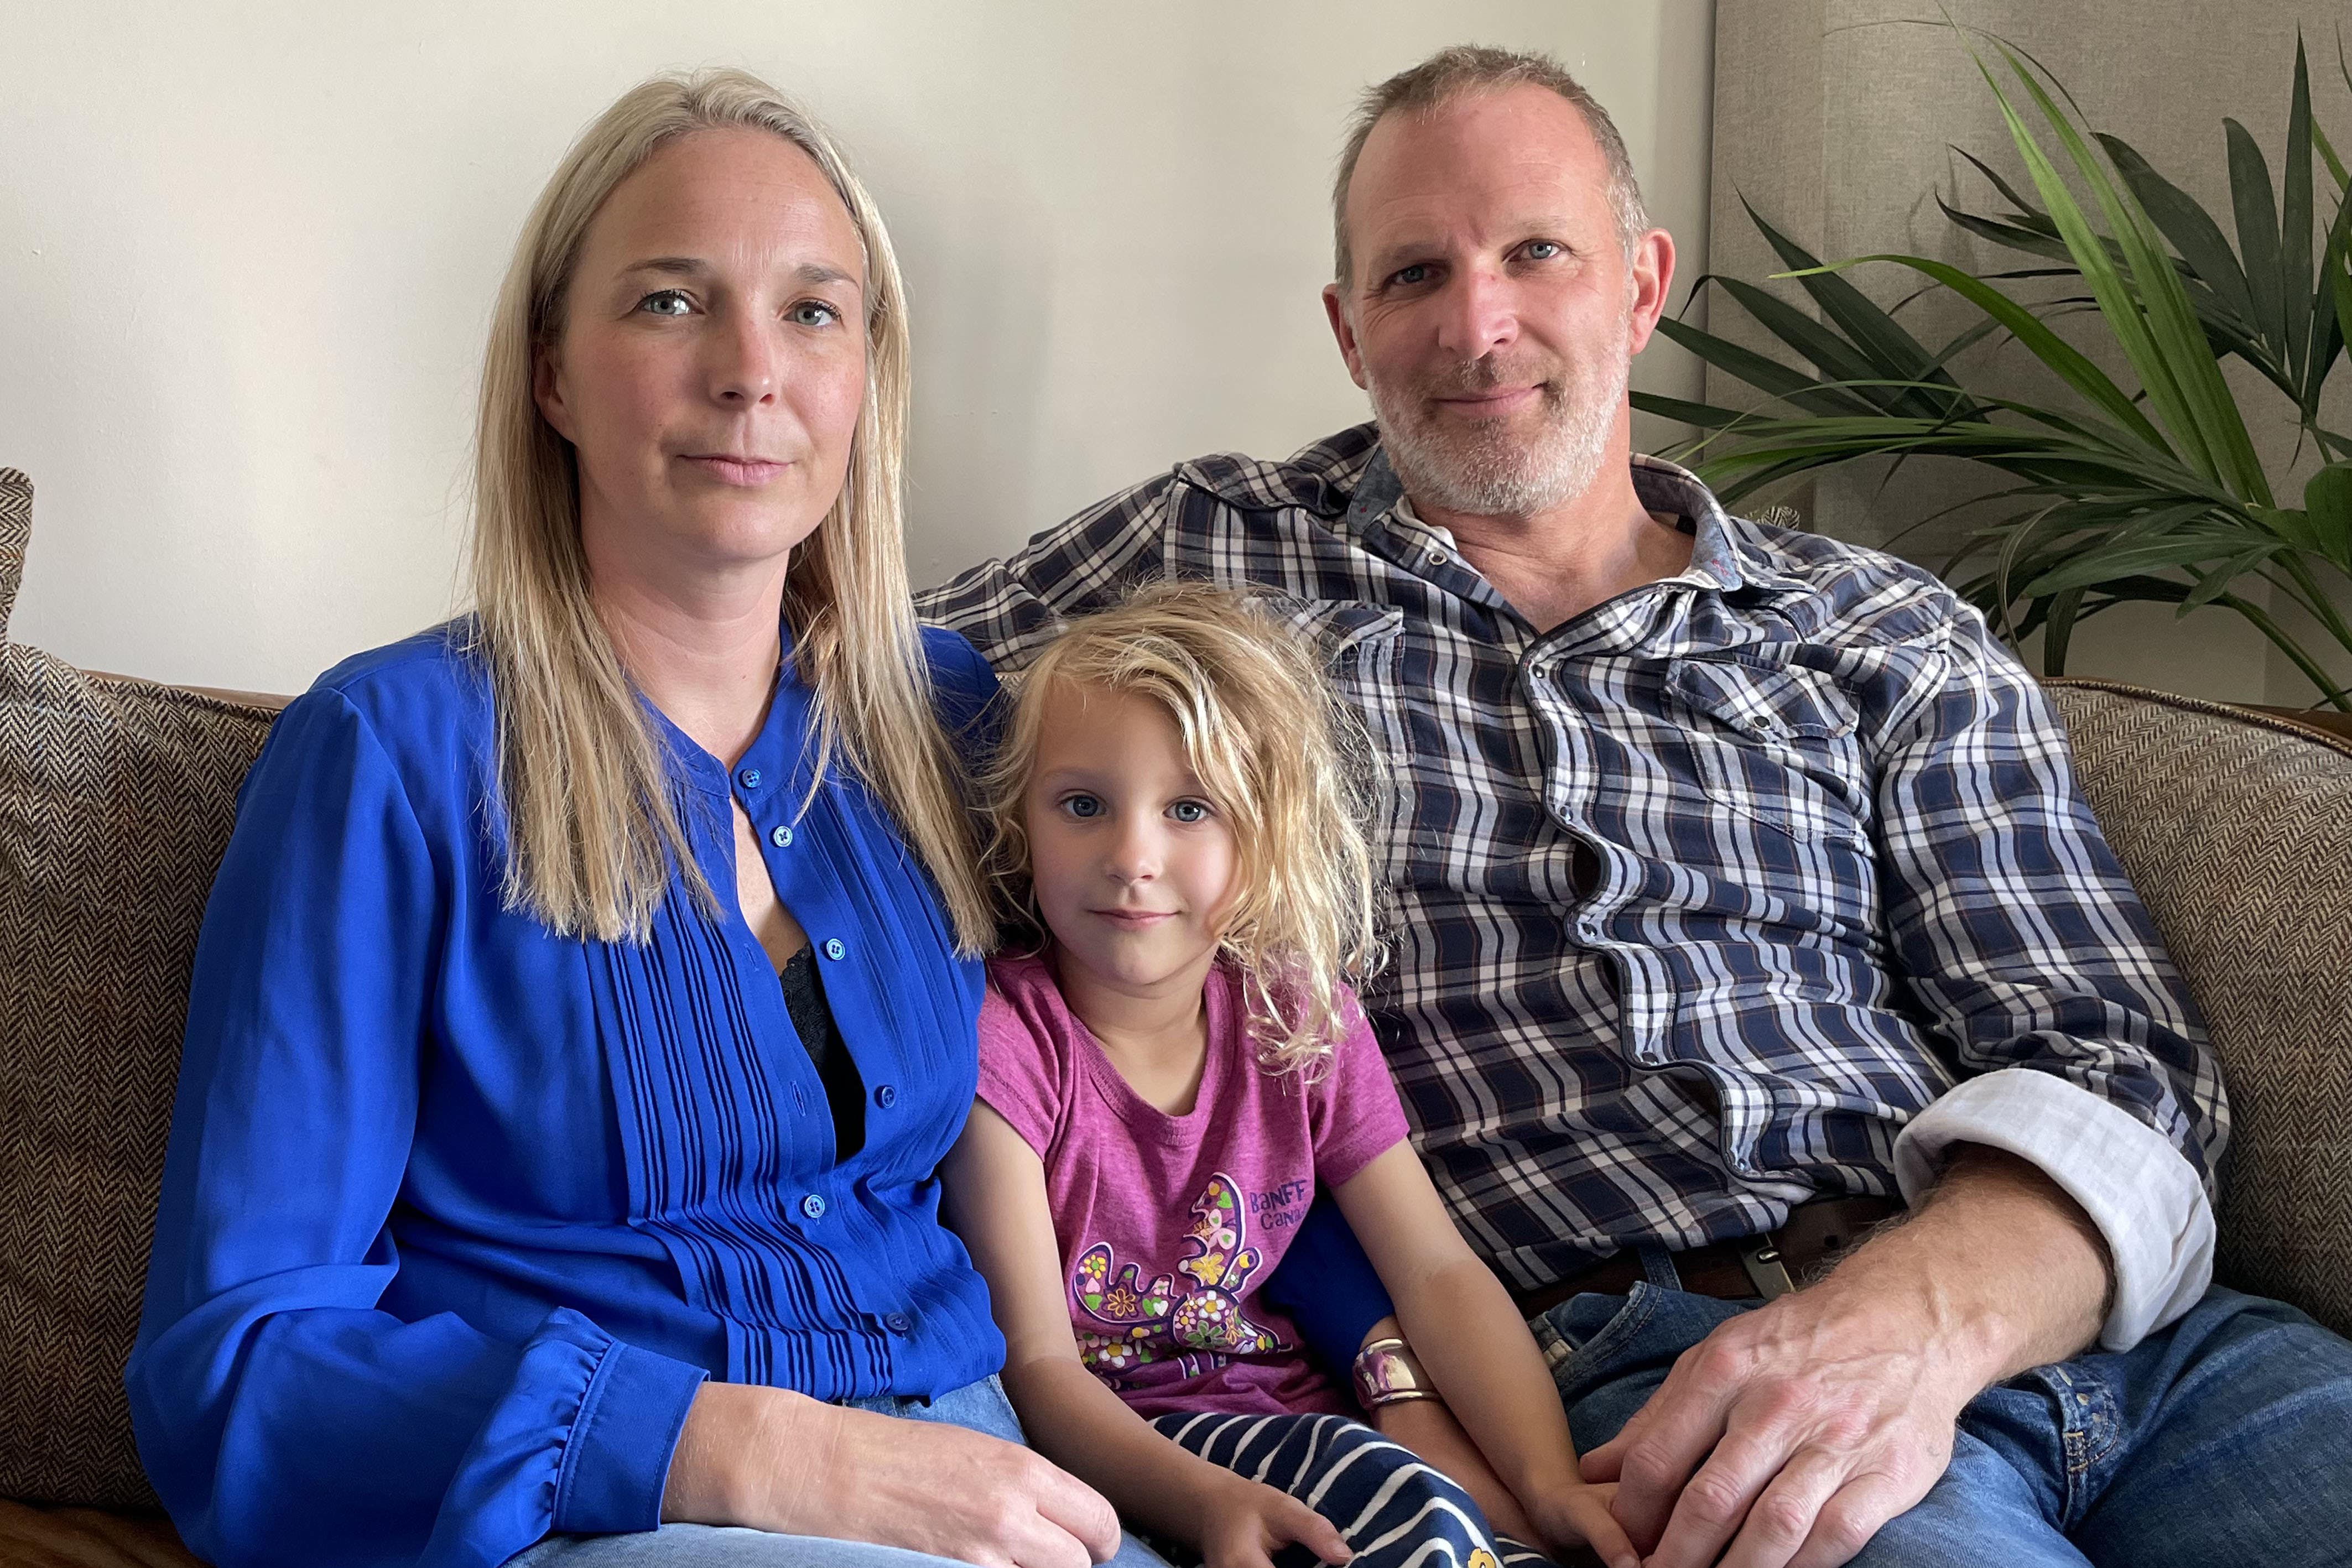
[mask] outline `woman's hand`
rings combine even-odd
[[[1112,1507],[1098,1493],[1024,1447],[950,1424],[911,1421],[827,1404],[789,1391],[715,1382],[704,1385],[690,1407],[671,1466],[663,1508],[664,1521],[746,1526],[773,1532],[870,1542],[992,1568],[1086,1568],[1112,1557],[1120,1543],[1119,1524]]]
[[[1205,1568],[1271,1568],[1274,1553],[1293,1543],[1306,1547],[1328,1564],[1344,1564],[1353,1554],[1337,1527],[1304,1502],[1275,1488],[1220,1470],[1204,1489],[1197,1542]]]

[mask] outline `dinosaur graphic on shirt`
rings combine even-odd
[[[1078,1306],[1106,1332],[1079,1332],[1081,1361],[1107,1381],[1171,1354],[1208,1354],[1208,1366],[1229,1355],[1288,1350],[1276,1335],[1248,1319],[1240,1307],[1244,1290],[1264,1263],[1260,1250],[1246,1244],[1247,1224],[1242,1194],[1229,1176],[1218,1172],[1189,1209],[1193,1219],[1185,1239],[1192,1254],[1144,1284],[1138,1262],[1118,1265],[1110,1245],[1097,1241],[1079,1255],[1071,1281]]]

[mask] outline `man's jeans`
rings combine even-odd
[[[824,1538],[772,1534],[744,1529],[668,1524],[647,1532],[595,1536],[552,1536],[509,1561],[504,1568],[962,1568],[950,1560],[893,1547]],[[1017,1419],[995,1375],[927,1401],[885,1396],[851,1402],[856,1407],[908,1419],[956,1424],[1016,1443],[1025,1442]],[[1130,1533],[1105,1568],[1169,1568],[1163,1560]]]
[[[1918,1506],[1885,1525],[1853,1568],[2324,1568],[2352,1563],[2352,1345],[2287,1305],[2215,1288],[2186,1316],[2124,1354],[2095,1353],[2031,1371],[1979,1396],[1963,1412],[1949,1469]],[[1538,1327],[1581,1453],[1612,1437],[1663,1380],[1680,1354],[1752,1303],[1732,1303],[1639,1283],[1630,1296],[1580,1295],[1550,1311]]]

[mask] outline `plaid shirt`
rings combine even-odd
[[[1433,1175],[1475,1247],[1511,1281],[1537,1287],[1633,1241],[1681,1247],[1761,1233],[1817,1195],[1913,1193],[1934,1175],[1920,1136],[1948,1106],[1943,1136],[2011,1146],[2076,1190],[2116,1252],[2123,1342],[2203,1290],[2198,1258],[2151,1281],[2183,1252],[2210,1254],[2210,1170],[2227,1136],[2222,1087],[2189,998],[2075,788],[2063,735],[2032,679],[1937,579],[1885,555],[1727,516],[1696,478],[1660,460],[1633,459],[1643,504],[1696,531],[1690,567],[1538,633],[1435,529],[1413,517],[1368,424],[1272,464],[1218,455],[1180,465],[920,598],[923,617],[961,632],[1009,673],[1053,636],[1058,616],[1100,605],[1135,580],[1173,574],[1260,585],[1329,649],[1332,673],[1387,761],[1387,818],[1374,837],[1395,902],[1392,967],[1364,991]],[[2119,1196],[2085,1196],[2068,1163],[2120,1182]]]

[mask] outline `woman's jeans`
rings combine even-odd
[[[509,1561],[506,1568],[954,1568],[948,1560],[894,1547],[826,1538],[773,1534],[747,1529],[668,1524],[647,1532],[594,1536],[552,1536]],[[996,1377],[992,1376],[927,1401],[887,1396],[851,1401],[856,1408],[908,1419],[955,1424],[1015,1443],[1025,1442],[1016,1417]],[[1162,1560],[1130,1534],[1108,1568],[1168,1568]]]
[[[2124,1354],[2095,1353],[2030,1371],[1981,1395],[1962,1412],[1949,1469],[1916,1507],[1885,1525],[1851,1568],[2323,1568],[2352,1563],[2352,1344],[2284,1304],[2215,1288],[2183,1318]],[[1581,1452],[1612,1437],[1664,1380],[1677,1356],[1751,1303],[1732,1303],[1639,1283],[1630,1296],[1580,1295],[1552,1310],[1538,1326]]]

